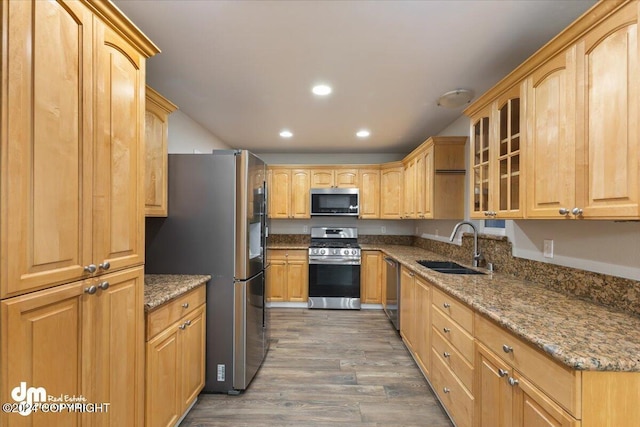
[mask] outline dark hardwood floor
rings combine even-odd
[[[271,310],[271,348],[262,367],[247,390],[237,397],[220,394],[201,394],[198,402],[180,426],[298,426],[397,426],[448,427],[452,424],[437,401],[424,378],[383,312],[379,310],[316,310],[279,308]]]

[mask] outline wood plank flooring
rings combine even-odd
[[[198,402],[180,426],[297,426],[358,426],[449,427],[453,425],[435,398],[432,391],[382,310],[319,310],[275,308],[271,310],[271,348],[263,365],[247,390],[239,396],[230,396],[223,394],[201,394]]]

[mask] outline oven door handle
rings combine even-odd
[[[309,265],[361,265],[361,261],[359,260],[310,260],[308,261]]]

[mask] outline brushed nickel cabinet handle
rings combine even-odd
[[[186,309],[187,308],[189,307],[189,303],[187,302],[185,303],[184,304],[183,302],[182,307]]]
[[[505,343],[502,347],[503,351],[506,353],[512,353],[514,348],[506,344]]]
[[[108,281],[103,281],[97,286],[102,290],[106,290],[108,289],[110,285]]]
[[[502,369],[498,369],[498,373],[499,377],[504,377],[508,375],[508,371]]]
[[[92,285],[84,289],[84,292],[91,295],[95,294],[97,291],[97,287]]]
[[[103,270],[109,270],[110,266],[110,262],[108,261],[104,261],[103,263],[99,264],[99,266],[98,267]]]
[[[95,273],[97,269],[96,265],[92,264],[91,264],[84,267],[84,271],[91,274]]]

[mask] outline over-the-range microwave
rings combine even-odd
[[[359,216],[359,188],[312,188],[310,191],[310,197],[311,207],[310,212],[311,216]]]

